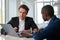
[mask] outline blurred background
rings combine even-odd
[[[8,22],[12,17],[14,17],[18,16],[18,7],[22,4],[24,4],[28,6],[30,10],[29,11],[27,16],[32,17],[37,25],[38,25],[39,28],[44,27],[48,24],[48,22],[44,22],[42,18],[41,12],[41,8],[45,5],[52,5],[54,8],[55,15],[59,18],[60,18],[60,0],[0,0],[0,24],[4,24]],[[43,25],[43,23],[44,23],[44,24]]]

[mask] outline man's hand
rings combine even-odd
[[[43,28],[39,28],[41,29],[35,29],[34,28],[33,33],[35,33],[39,31],[43,30]]]
[[[24,35],[32,32],[31,31],[31,30],[24,30],[20,33]]]
[[[34,33],[38,32],[40,30],[38,29],[34,29],[33,32]]]
[[[16,32],[18,28],[16,27],[13,28]]]

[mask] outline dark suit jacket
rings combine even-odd
[[[37,25],[35,24],[32,18],[28,17],[26,17],[25,20],[25,30],[27,30],[31,28],[33,29],[36,28],[38,29]],[[7,23],[10,24],[11,24],[13,28],[16,27],[19,29],[19,17],[14,17]],[[18,30],[17,29],[17,31],[18,31]]]
[[[59,19],[55,16],[54,15],[51,19],[51,20],[46,28],[34,34],[33,33],[33,38],[36,40],[41,40],[45,39],[50,40],[60,40],[60,19]]]

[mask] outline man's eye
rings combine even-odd
[[[21,12],[20,11],[20,13],[21,13]]]

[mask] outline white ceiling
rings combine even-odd
[[[29,2],[33,2],[37,0],[22,0],[20,1]]]

